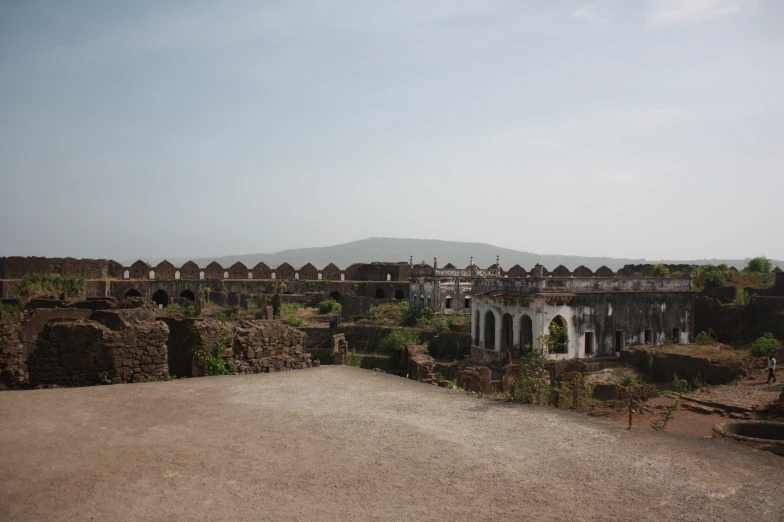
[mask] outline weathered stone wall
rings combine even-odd
[[[23,324],[20,320],[20,314],[13,314],[0,312],[0,385],[8,387],[17,387],[24,386],[30,382],[27,371],[26,355],[21,336],[21,331]]]
[[[717,340],[728,343],[744,341],[751,341],[770,331],[779,339],[784,339],[784,297],[772,296],[756,296],[748,306],[738,306],[730,304],[722,304],[719,300],[707,297],[696,297],[695,302],[695,333],[712,329]]]
[[[310,356],[305,350],[307,337],[305,333],[283,324],[275,321],[246,321],[239,324],[233,331],[233,339],[232,348],[225,351],[223,355],[226,360],[226,365],[233,373],[242,374],[269,373],[277,371],[300,369],[312,366]]]
[[[421,345],[410,345],[405,348],[403,355],[403,365],[407,372],[408,378],[421,382],[432,383],[436,383],[436,373],[435,362],[428,352],[427,346]]]
[[[166,340],[169,332],[165,323],[152,321],[121,324],[115,331],[96,321],[76,319],[72,320],[56,320],[46,323],[38,336],[36,347],[27,360],[31,385],[83,386],[104,383],[148,382],[168,379]]]
[[[622,363],[644,368],[652,373],[654,379],[665,382],[673,380],[673,376],[677,374],[679,378],[691,381],[699,377],[705,383],[715,385],[725,384],[732,381],[742,373],[743,365],[737,362],[712,360],[708,358],[681,354],[666,353],[656,348],[642,347],[637,346],[621,352],[620,359]]]
[[[459,371],[457,379],[457,385],[467,391],[471,391],[480,393],[489,394],[493,393],[490,368],[486,366],[469,367]]]

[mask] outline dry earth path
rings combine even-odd
[[[635,430],[628,432],[612,422],[544,408],[497,403],[392,376],[348,367],[325,367],[266,375],[214,377],[157,383],[0,393],[0,520],[677,520],[784,520],[784,459],[723,441]]]

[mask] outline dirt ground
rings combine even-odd
[[[546,408],[499,403],[389,375],[348,367],[330,366],[268,375],[213,377],[158,383],[0,393],[0,520],[514,520],[784,520],[784,460],[725,441],[641,430],[628,431],[614,422]]]

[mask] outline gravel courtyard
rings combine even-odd
[[[784,520],[784,459],[722,441],[635,430],[628,432],[614,423],[550,409],[498,403],[393,376],[347,367],[325,367],[266,375],[213,377],[156,383],[0,393],[0,520],[443,520]]]

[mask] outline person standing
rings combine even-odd
[[[767,359],[768,376],[767,385],[772,380],[777,383],[776,375],[775,377],[776,359],[770,354]]]

